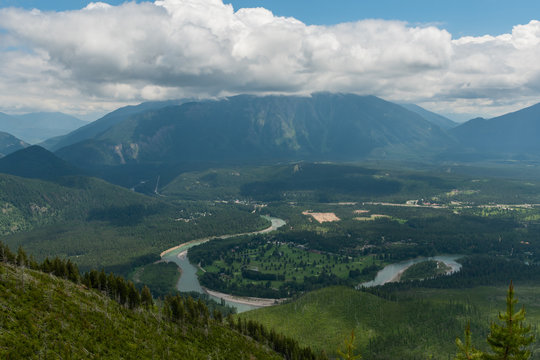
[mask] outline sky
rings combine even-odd
[[[152,2],[125,2],[116,0],[103,3],[75,0],[0,0],[0,112],[10,113],[41,111],[59,111],[90,119],[122,106],[147,101],[187,97],[194,98],[217,98],[241,93],[303,95],[319,91],[345,92],[378,96],[390,101],[414,103],[459,121],[478,116],[492,117],[540,102],[540,1],[507,1],[361,0],[294,0],[163,0]]]

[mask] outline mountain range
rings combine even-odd
[[[453,139],[441,129],[421,116],[400,106],[373,96],[321,93],[306,97],[276,96],[261,97],[242,95],[216,101],[191,102],[148,111],[129,116],[92,138],[59,149],[56,154],[66,160],[84,167],[133,163],[222,162],[313,160],[356,160],[370,156],[383,157],[397,152],[400,156],[420,153],[426,149],[440,149],[453,143]]]
[[[143,103],[118,109],[93,122],[62,136],[51,138],[40,144],[64,160],[63,172],[67,163],[75,164],[84,172],[124,186],[132,187],[142,182],[154,184],[161,175],[163,185],[174,178],[178,173],[194,167],[201,168],[225,164],[248,164],[299,161],[354,161],[370,159],[410,160],[427,162],[514,159],[540,160],[540,145],[536,140],[540,134],[540,104],[512,113],[490,119],[477,118],[461,124],[412,104],[398,105],[373,96],[361,96],[349,94],[316,93],[309,96],[263,96],[240,95],[219,100],[194,101],[190,99]],[[5,154],[29,145],[5,133],[2,138],[5,145],[0,151]],[[24,161],[15,160],[11,166]]]
[[[86,124],[86,122],[72,116],[58,112],[39,112],[20,115],[8,115],[0,112],[0,131],[6,132],[23,140],[28,143],[35,144],[50,138],[68,133]]]

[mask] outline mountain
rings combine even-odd
[[[59,358],[68,359],[203,359],[276,360],[284,358],[267,346],[265,337],[258,341],[232,329],[220,321],[209,318],[208,307],[193,301],[172,302],[166,309],[140,306],[132,309],[132,304],[140,297],[130,284],[112,275],[108,277],[117,290],[121,283],[126,291],[123,296],[129,298],[129,308],[106,296],[107,292],[90,289],[80,284],[46,273],[8,264],[3,260],[0,264],[1,281],[0,286],[0,300],[2,332],[0,339],[0,359],[17,359]],[[177,319],[180,307],[172,307],[173,303],[181,306],[181,319]],[[106,291],[111,292],[112,288],[108,286]]]
[[[428,121],[436,125],[445,130],[447,130],[455,127],[459,124],[443,116],[433,112],[427,110],[417,105],[413,104],[399,104],[408,110],[412,111],[418,114]]]
[[[68,146],[81,141],[93,138],[129,117],[136,114],[150,110],[181,104],[188,100],[169,100],[167,101],[146,102],[138,105],[122,107],[112,112],[107,114],[101,118],[77,129],[68,134],[49,139],[40,144],[42,146],[52,151],[55,151],[63,147]]]
[[[356,160],[368,157],[404,156],[425,154],[425,149],[441,149],[452,142],[445,132],[420,116],[397,105],[373,96],[362,96],[347,94],[318,93],[308,97],[284,96],[271,96],[261,97],[242,95],[218,101],[193,102],[140,113],[127,118],[95,137],[60,149],[56,154],[65,160],[85,166],[115,165],[134,163],[222,162],[285,161],[302,159],[315,160]]]
[[[39,112],[20,115],[12,115],[0,114],[0,130],[5,131],[29,143],[34,144],[45,140],[49,138],[65,134],[86,124],[84,121],[72,116],[58,112]]]
[[[0,132],[0,157],[7,155],[18,150],[23,149],[29,145],[23,141],[6,132]]]
[[[535,158],[540,158],[540,143],[538,140],[540,136],[540,103],[521,110],[490,119],[479,118],[473,119],[449,131],[457,139],[466,150],[473,151],[486,154],[490,154],[494,157],[509,156],[520,159]]]
[[[0,159],[0,172],[27,178],[48,179],[53,179],[65,176],[76,175],[84,175],[83,171],[59,158],[47,150],[37,145],[34,145],[10,154]]]

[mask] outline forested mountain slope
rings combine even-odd
[[[349,94],[317,93],[310,97],[276,96],[257,97],[245,95],[237,96],[218,101],[193,102],[138,114],[127,118],[94,138],[59,149],[56,154],[66,160],[85,166],[162,162],[168,163],[209,161],[222,162],[272,161],[302,159],[325,160],[356,160],[371,156],[384,157],[392,154],[400,157],[422,155],[421,149],[429,148],[433,151],[449,145],[453,142],[442,130],[419,115],[400,106],[372,96],[360,96]]]
[[[94,290],[88,290],[85,286],[70,282],[49,274],[10,265],[2,262],[0,266],[0,322],[0,359],[41,359],[45,358],[84,359],[244,359],[282,359],[279,355],[268,348],[216,321],[205,319],[176,321],[169,319],[175,316],[157,308],[146,310],[141,308],[133,310]]]
[[[83,221],[93,216],[99,218],[99,214],[112,208],[121,209],[136,208],[143,212],[152,208],[166,208],[167,206],[155,200],[130,191],[98,179],[79,176],[69,176],[61,178],[54,182],[22,178],[10,175],[0,174],[0,207],[2,211],[0,226],[0,234],[7,234],[25,230],[29,230],[38,225],[55,224],[72,221]],[[129,216],[129,212],[123,216]]]
[[[181,104],[187,100],[172,100],[167,101],[146,102],[138,105],[131,105],[120,108],[109,113],[97,120],[83,126],[65,135],[48,139],[42,143],[40,145],[52,151],[55,151],[63,147],[88,139],[92,138],[107,130],[118,123],[135,114],[159,108]]]

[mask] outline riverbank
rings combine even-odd
[[[397,272],[395,276],[388,281],[389,283],[394,282],[400,282],[403,276],[407,270],[416,265],[420,264],[422,263],[414,263],[416,264],[411,264],[398,272]],[[446,270],[445,271],[438,274],[433,275],[433,276],[440,275],[449,275],[456,271],[457,271],[457,269],[451,265],[446,263],[443,261],[437,261],[438,265],[439,266],[445,266]],[[430,260],[425,260],[428,261]]]
[[[461,264],[456,261],[458,259],[462,257],[462,255],[438,255],[440,256],[426,257],[421,257],[403,261],[398,263],[390,264],[378,272],[374,280],[359,284],[358,287],[369,287],[383,285],[390,282],[395,282],[399,281],[402,275],[411,265],[428,260],[435,260],[443,263],[451,269],[445,273],[448,275],[458,271],[461,269]]]
[[[286,300],[286,298],[278,299],[273,299],[250,297],[244,297],[236,296],[208,289],[209,288],[202,287],[203,291],[207,294],[214,297],[225,300],[226,301],[231,302],[258,307],[266,307],[276,305],[281,303]]]
[[[283,301],[283,299],[277,299],[279,300],[250,297],[241,297],[223,293],[203,288],[198,281],[197,272],[200,268],[190,263],[187,254],[188,249],[206,242],[210,241],[230,238],[238,236],[253,235],[271,232],[285,225],[285,221],[281,219],[265,216],[265,218],[271,221],[271,226],[261,230],[247,233],[216,236],[192,240],[165,250],[160,255],[162,261],[176,263],[181,270],[182,274],[177,283],[176,288],[182,292],[192,292],[204,293],[210,296],[214,300],[219,301],[224,300],[226,304],[235,307],[239,313],[261,307],[271,306]]]
[[[270,232],[276,230],[281,226],[285,225],[285,221],[281,219],[268,217],[268,220],[271,221],[271,225],[265,229],[257,231],[238,234],[232,234],[217,236],[213,236],[192,240],[173,247],[166,250],[160,253],[160,257],[162,258],[166,255],[182,247],[189,247],[190,245],[199,244],[209,241],[213,239],[225,239],[233,237],[253,235],[262,234]]]

